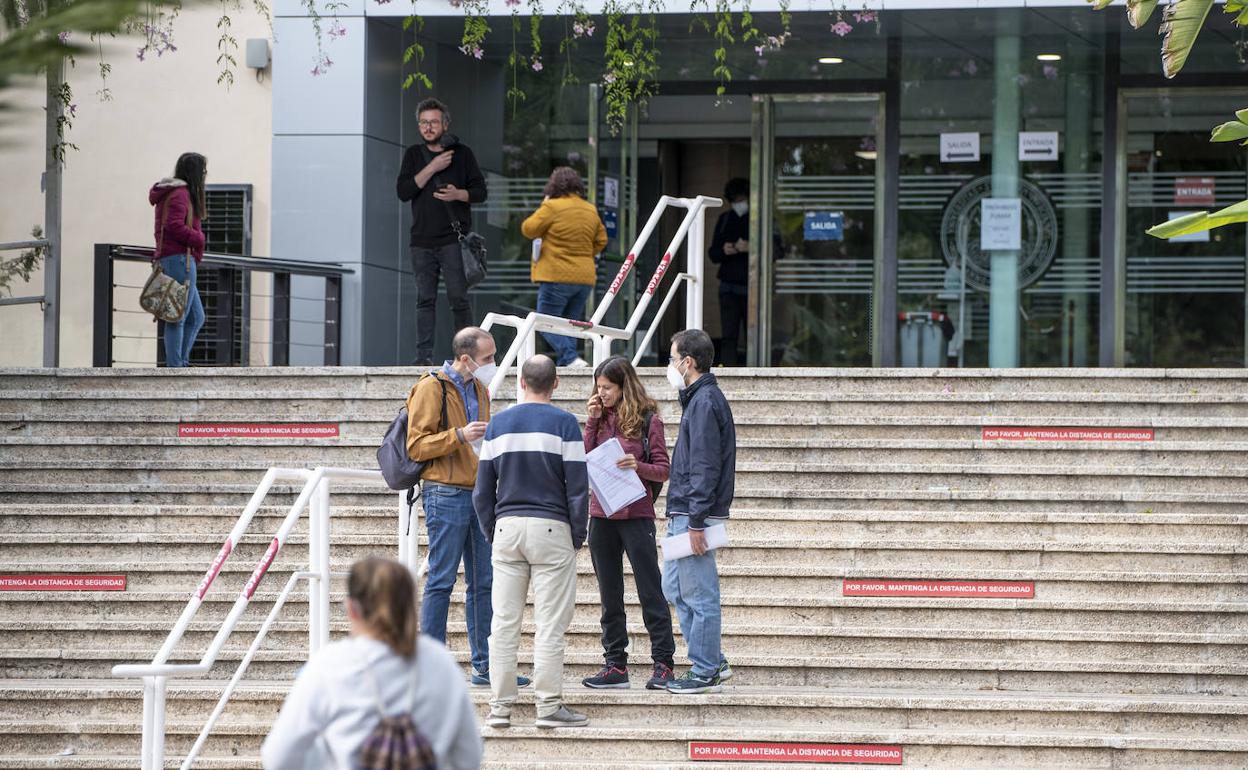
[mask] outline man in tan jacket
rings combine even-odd
[[[467,587],[465,613],[473,669],[472,684],[489,685],[489,659],[488,640],[493,615],[491,595],[493,579],[490,544],[479,527],[472,500],[478,465],[478,451],[491,415],[488,386],[495,372],[496,345],[492,337],[479,327],[466,327],[456,334],[452,343],[453,359],[421,379],[413,387],[407,399],[408,423],[407,449],[410,459],[430,462],[425,472],[422,497],[428,535],[428,573],[420,614],[421,632],[445,644],[450,595],[462,559]],[[446,424],[441,422],[445,397]]]

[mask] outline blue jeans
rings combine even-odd
[[[688,654],[694,674],[701,677],[710,677],[724,660],[721,649],[721,614],[720,591],[715,554],[713,550],[701,556],[691,556],[664,563],[663,590],[668,602],[675,606],[681,630],[688,648]],[[669,514],[667,535],[672,536],[688,532],[689,516],[681,514]]]
[[[191,257],[189,275],[190,287],[186,311],[182,319],[177,323],[164,322],[165,363],[167,367],[189,367],[189,357],[196,338],[204,323],[205,317],[203,307],[196,284],[197,274],[197,265]],[[180,282],[188,281],[186,254],[166,256],[159,261],[166,275]]]
[[[445,643],[450,594],[456,580],[459,563],[463,561],[467,586],[465,611],[472,665],[479,673],[489,670],[488,638],[491,630],[493,573],[491,562],[491,547],[479,525],[472,500],[471,490],[426,482],[422,495],[429,545],[428,555],[429,567],[421,605],[420,620],[422,633]]]
[[[588,285],[543,282],[538,284],[537,313],[573,320],[583,320],[585,307],[592,287]],[[578,356],[578,341],[574,338],[542,331],[543,337],[556,353],[556,365],[566,366],[572,363]]]

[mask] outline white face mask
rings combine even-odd
[[[495,363],[491,362],[483,365],[479,365],[472,373],[472,376],[484,384],[488,386],[498,371]]]
[[[674,364],[669,363],[666,372],[667,379],[672,388],[679,392],[686,387],[684,377],[679,370]]]
[[[749,210],[749,203],[746,201],[740,201],[731,204],[732,210],[740,217],[745,217]]]

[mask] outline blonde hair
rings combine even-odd
[[[347,583],[348,597],[357,603],[363,622],[376,637],[383,641],[402,657],[410,658],[415,655],[418,632],[418,613],[415,583],[409,570],[399,562],[389,558],[371,557],[356,562],[351,568]]]
[[[617,426],[621,434],[629,438],[638,438],[645,429],[646,413],[658,413],[657,404],[647,393],[635,369],[626,357],[617,355],[609,358],[598,366],[594,374],[595,385],[599,377],[604,377],[621,389],[621,398],[615,409],[617,417]]]

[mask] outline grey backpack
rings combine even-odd
[[[419,495],[419,486],[421,479],[430,461],[416,461],[411,459],[407,452],[408,414],[405,404],[389,426],[376,454],[379,468],[387,485],[394,490],[408,490],[407,501],[409,513]],[[445,431],[449,425],[447,414],[447,394],[446,383],[441,378],[437,378],[441,388],[441,409],[440,428]],[[431,373],[424,377],[437,376]]]

